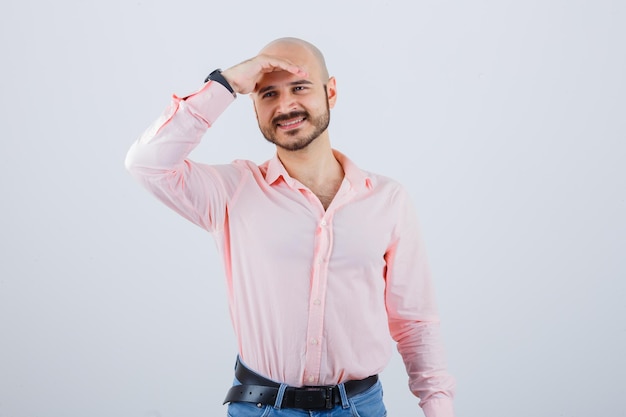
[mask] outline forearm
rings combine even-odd
[[[197,92],[185,98],[174,96],[170,105],[164,112],[139,138],[131,147],[127,154],[125,163],[127,168],[134,176],[145,179],[179,171],[188,155],[199,143],[202,137],[219,116],[234,99],[233,95],[225,88],[218,83],[208,82]]]
[[[454,417],[453,400],[455,385],[455,379],[448,373],[439,324],[436,320],[426,322],[391,323],[396,330],[395,337],[398,343],[398,350],[402,357],[409,377],[409,388],[420,400],[420,404],[426,417]]]

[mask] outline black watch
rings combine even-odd
[[[232,96],[236,96],[236,94],[233,88],[223,76],[221,73],[221,69],[217,69],[213,71],[206,77],[205,82],[205,83],[209,81],[213,81],[217,82],[222,85],[227,89],[234,95]]]

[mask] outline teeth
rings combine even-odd
[[[290,122],[279,124],[282,126],[288,126],[296,124],[304,120],[302,119],[298,119]]]

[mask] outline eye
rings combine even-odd
[[[295,86],[293,89],[294,92],[300,92],[306,90],[306,87],[304,86]]]
[[[268,98],[273,97],[277,94],[276,93],[275,91],[269,91],[265,93],[262,96],[262,98]]]

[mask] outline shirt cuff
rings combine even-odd
[[[452,399],[446,397],[442,398],[434,398],[430,399],[425,403],[423,404],[422,409],[426,417],[454,417],[454,409]]]
[[[210,127],[223,112],[236,98],[223,86],[219,83],[214,81],[209,81],[198,91],[182,99],[174,98],[185,101],[188,108],[197,116],[205,121]]]

